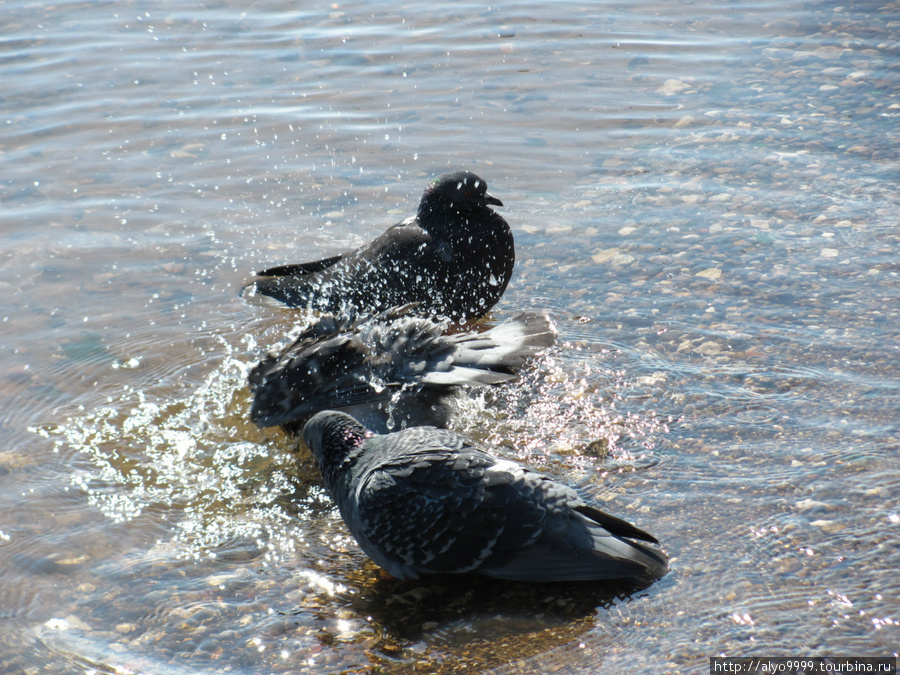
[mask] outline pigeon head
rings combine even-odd
[[[479,219],[492,215],[490,205],[503,206],[501,201],[487,192],[487,182],[475,174],[467,171],[459,171],[441,175],[430,183],[423,194],[418,210],[417,217],[422,227],[434,236],[441,234],[441,229],[450,226],[457,225],[460,217],[465,221],[471,219],[477,223]]]
[[[302,437],[317,461],[326,486],[330,489],[334,484],[342,463],[369,437],[374,435],[350,415],[335,411],[322,411],[311,417],[302,430]]]

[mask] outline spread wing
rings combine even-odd
[[[270,353],[250,371],[248,379],[254,397],[250,418],[261,427],[294,423],[320,410],[374,404],[390,400],[393,393],[404,384],[404,380],[395,378],[395,370],[405,367],[404,354],[383,354],[391,345],[390,337],[379,339],[382,327],[402,326],[416,306],[412,304],[389,309],[373,317],[364,316],[357,320],[329,315],[322,315],[292,342],[277,353]]]
[[[391,394],[386,386],[379,387],[371,376],[371,369],[368,364],[369,351],[358,334],[351,332],[336,332],[324,335],[316,335],[308,329],[280,353],[267,355],[251,372],[248,379],[254,395],[250,418],[259,426],[271,426],[294,422],[321,409],[343,407],[360,403],[389,399]]]

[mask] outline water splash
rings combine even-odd
[[[609,350],[599,354],[592,350],[581,352],[574,344],[566,343],[542,357],[513,385],[495,390],[478,391],[460,402],[461,413],[456,419],[459,430],[539,468],[549,462],[561,465],[561,470],[627,470],[655,465],[659,460],[656,448],[659,437],[667,432],[671,419],[661,417],[651,409],[641,409],[630,400],[627,405],[621,405],[642,388],[642,381],[615,367],[616,354]],[[484,415],[494,416],[493,425],[486,431]]]
[[[250,365],[239,358],[237,349],[220,338],[224,355],[198,386],[186,392],[172,392],[172,387],[162,382],[156,390],[138,390],[129,385],[107,398],[107,404],[71,417],[62,425],[32,429],[53,441],[56,451],[74,451],[80,460],[70,482],[86,494],[90,504],[117,523],[147,518],[170,530],[176,558],[216,557],[218,550],[231,548],[237,540],[273,561],[296,553],[297,539],[292,526],[302,511],[321,509],[327,502],[320,488],[308,485],[302,499],[292,499],[298,491],[294,474],[295,460],[284,439],[275,442],[246,422],[246,378]]]

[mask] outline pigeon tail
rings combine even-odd
[[[546,314],[522,313],[508,321],[482,333],[457,334],[449,338],[454,344],[452,355],[452,366],[447,370],[432,370],[420,380],[425,383],[437,385],[490,385],[515,379],[517,370],[524,366],[528,358],[553,345],[557,334],[555,328]]]
[[[613,534],[588,518],[576,519],[560,531],[547,530],[534,544],[519,551],[507,562],[496,567],[486,566],[483,573],[489,576],[506,579],[537,582],[579,581],[624,578],[658,578],[667,574],[668,558],[660,551]]]

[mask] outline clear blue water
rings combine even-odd
[[[900,173],[900,6],[865,2],[640,2],[397,5],[378,1],[307,8],[296,3],[61,2],[50,6],[4,2],[0,27],[0,323],[0,672],[412,672],[703,673],[711,655],[896,654],[900,643],[900,470],[900,282],[897,178]],[[413,211],[428,178],[458,167],[486,177],[517,237],[517,273],[491,319],[499,321],[529,307],[550,312],[561,342],[511,388],[461,401],[455,429],[574,484],[659,538],[674,562],[668,576],[638,593],[615,588],[502,588],[482,583],[391,585],[360,552],[322,492],[312,461],[277,430],[258,431],[247,420],[246,370],[297,320],[290,312],[244,305],[236,292],[256,268],[336,253],[370,239]]]

